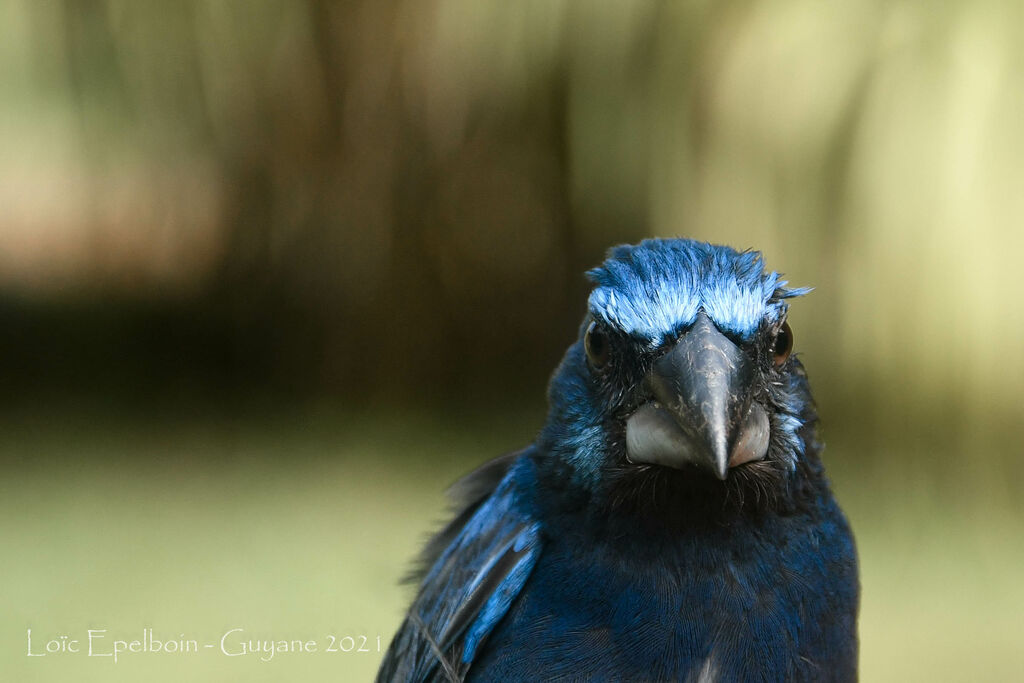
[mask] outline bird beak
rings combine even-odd
[[[757,402],[749,400],[749,391],[754,375],[751,359],[717,329],[702,310],[692,327],[671,350],[656,361],[646,381],[656,400],[642,406],[627,420],[627,453],[631,461],[680,468],[695,465],[706,469],[723,481],[727,478],[729,468],[766,457],[769,439],[769,424],[767,414]]]

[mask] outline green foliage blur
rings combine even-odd
[[[576,0],[254,1],[11,0],[0,5],[0,446],[6,613],[0,620],[0,668],[23,680],[330,680],[370,677],[380,655],[280,659],[142,657],[112,669],[89,659],[25,657],[25,633],[155,629],[211,637],[233,626],[284,638],[339,632],[391,636],[410,592],[395,585],[425,533],[443,518],[445,484],[477,463],[528,442],[543,421],[545,381],[575,334],[588,290],[583,274],[613,244],[655,236],[686,236],[758,250],[795,285],[816,287],[791,308],[796,342],[818,399],[832,480],[860,541],[863,587],[863,680],[1011,680],[1024,678],[1022,562],[1024,558],[1024,316],[1017,270],[1024,242],[1024,5],[1013,0],[935,3],[919,0],[593,3]]]

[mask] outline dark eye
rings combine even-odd
[[[585,334],[584,341],[585,350],[589,361],[594,368],[602,368],[607,364],[610,354],[610,346],[607,336],[602,330],[598,328],[597,324],[592,322],[587,329]]]
[[[789,323],[784,321],[775,338],[773,348],[773,354],[774,364],[778,367],[782,365],[789,357],[793,346],[793,336]]]

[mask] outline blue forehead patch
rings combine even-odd
[[[775,321],[786,313],[785,299],[806,293],[809,289],[789,289],[777,272],[765,271],[760,253],[752,251],[738,252],[732,248],[684,239],[650,239],[635,245],[624,245],[612,248],[606,261],[600,266],[589,271],[588,276],[596,285],[589,298],[589,310],[594,317],[654,346],[678,334],[693,322],[702,308],[723,332],[731,333],[743,339],[751,339],[764,319]]]

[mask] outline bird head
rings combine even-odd
[[[760,253],[682,239],[654,240],[612,248],[605,263],[587,273],[594,285],[579,333],[554,375],[549,390],[550,415],[540,440],[554,457],[549,463],[569,487],[623,502],[661,489],[661,495],[704,499],[778,501],[791,493],[793,481],[817,463],[813,433],[815,414],[802,366],[792,353],[793,333],[787,321],[787,300],[808,290],[788,288],[777,273],[765,269]]]

